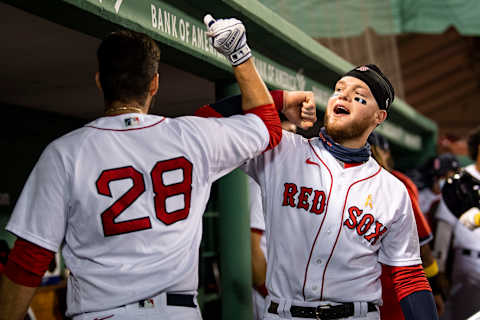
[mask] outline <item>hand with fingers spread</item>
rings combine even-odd
[[[251,51],[247,44],[246,37],[246,31],[243,23],[239,20],[234,18],[226,19],[220,19],[216,20],[208,13],[204,18],[204,22],[207,27],[207,35],[211,44],[217,51],[225,56],[234,67],[241,64],[248,60],[252,56]]]
[[[316,121],[316,109],[313,92],[309,91],[284,91],[284,106],[282,112],[287,118],[291,122],[295,124],[299,127],[305,130],[313,126]]]

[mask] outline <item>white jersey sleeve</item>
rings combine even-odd
[[[67,211],[70,194],[70,189],[68,185],[69,175],[68,176],[69,169],[65,168],[62,156],[54,143],[51,143],[43,152],[29,177],[12,214],[6,229],[26,240],[52,251],[56,252],[59,248],[63,240],[67,223]]]
[[[247,176],[248,181],[249,199],[250,223],[251,228],[260,230],[265,231],[265,221],[263,209],[261,191],[260,187],[251,177]]]
[[[399,205],[396,207],[395,218],[386,235],[382,240],[382,245],[379,254],[379,262],[392,266],[403,266],[421,264],[419,249],[419,241],[417,229],[411,202],[404,184],[399,184],[397,187],[402,189],[396,190],[397,194],[400,198]]]
[[[257,116],[252,114],[234,116],[227,118],[214,118],[184,117],[178,119],[180,132],[184,133],[188,143],[191,144],[192,150],[198,150],[205,153],[197,155],[201,158],[205,158],[208,164],[207,174],[212,175],[211,179],[216,180],[242,164],[245,160],[253,158],[265,150],[269,142],[269,133],[263,121]],[[248,121],[244,120],[248,117]]]
[[[435,214],[434,218],[437,219],[441,220],[447,223],[453,227],[457,224],[458,220],[450,210],[449,210],[444,201],[443,198],[440,201],[436,211]]]

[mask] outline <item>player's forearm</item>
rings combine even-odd
[[[423,290],[425,291],[417,291],[412,293],[400,300],[400,304],[405,318],[405,320],[438,320],[438,316],[435,305],[434,299],[432,293],[429,291]]]
[[[9,279],[6,275],[2,275],[0,279],[0,320],[19,320],[23,319],[34,295],[36,287],[30,287],[17,284]]]
[[[253,286],[257,286],[265,284],[266,279],[266,272],[267,264],[266,259],[263,252],[260,247],[260,241],[261,235],[256,233],[252,232],[251,237],[251,242],[252,264],[252,278]]]
[[[420,246],[420,253],[422,261],[422,266],[423,264],[424,269],[430,266],[435,262],[435,257],[434,259],[433,254],[429,245],[430,244],[427,244]]]
[[[234,73],[242,95],[242,108],[244,112],[259,106],[266,105],[274,103],[272,97],[265,84],[258,73],[253,62],[252,57],[245,62],[237,66],[233,67]]]

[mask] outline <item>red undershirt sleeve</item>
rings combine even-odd
[[[201,117],[216,117],[214,118],[228,117],[234,115],[252,113],[260,117],[266,126],[270,137],[268,146],[265,150],[273,149],[281,140],[282,130],[280,120],[278,113],[283,109],[283,98],[284,92],[281,90],[274,90],[270,92],[274,101],[274,105],[269,104],[256,107],[245,112],[241,108],[241,96],[239,95],[225,98],[209,105],[205,105],[198,109],[196,111],[194,115]]]
[[[54,252],[48,250],[25,240],[20,238],[18,238],[15,243],[13,248],[9,255],[5,270],[5,275],[12,281],[18,284],[31,287],[36,287],[40,285],[43,276],[54,256]]]
[[[387,271],[390,272],[392,280],[395,293],[399,302],[405,297],[413,293],[418,291],[422,291],[426,290],[431,292],[431,288],[423,270],[422,265],[417,265],[413,266],[385,266]]]
[[[246,114],[251,113],[256,115],[261,118],[267,128],[269,135],[269,143],[265,151],[273,148],[281,141],[282,135],[282,129],[279,116],[277,111],[273,107],[270,103],[269,105],[265,105],[253,108],[247,111]]]

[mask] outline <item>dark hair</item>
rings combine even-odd
[[[478,148],[480,144],[480,127],[475,128],[470,134],[468,139],[468,143],[469,153],[472,160],[477,161],[478,155]]]
[[[119,101],[127,103],[133,100],[144,105],[148,93],[150,82],[158,71],[160,56],[160,50],[154,41],[146,35],[128,30],[123,30],[109,34],[101,43],[97,51],[97,55],[99,66],[100,80],[106,104],[108,105],[115,101]]]

